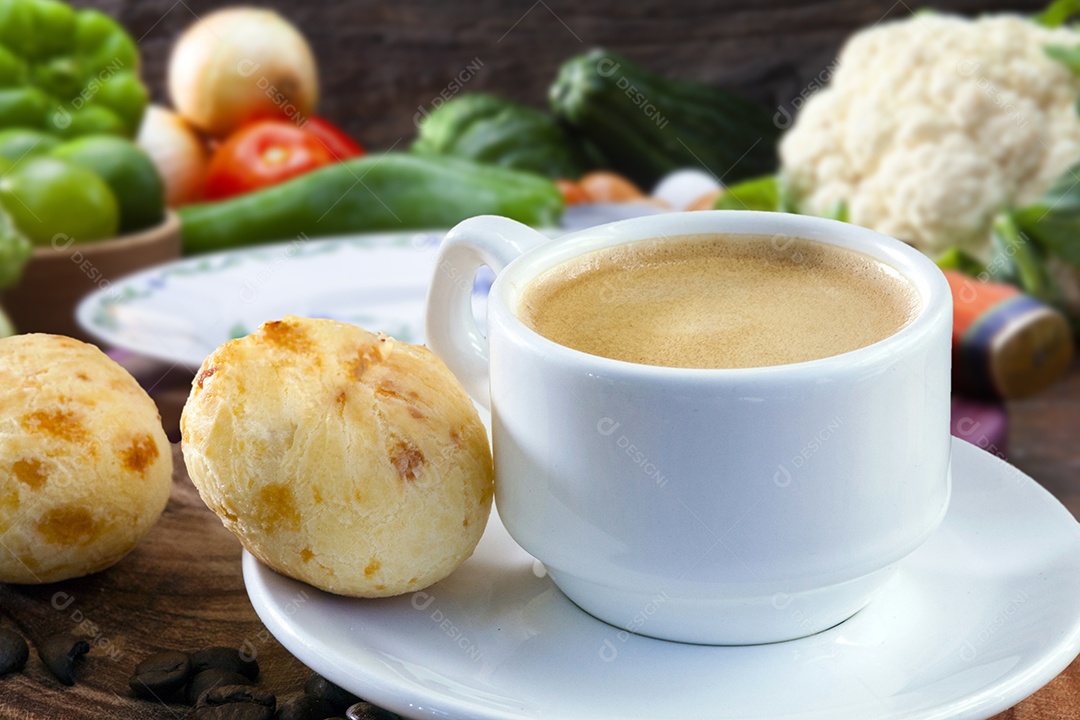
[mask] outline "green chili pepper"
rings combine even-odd
[[[147,91],[138,78],[138,49],[131,37],[110,17],[96,10],[76,10],[60,0],[0,0],[0,128],[19,127],[42,129],[66,137],[92,133],[106,133],[134,137],[148,101]]]
[[[424,157],[403,153],[389,153],[376,157],[370,156],[330,165],[281,184],[224,201],[189,206],[180,210],[185,252],[194,253],[275,240],[370,231],[447,228],[473,215],[498,214],[532,225],[553,225],[563,209],[562,195],[552,181],[537,175],[448,157]]]

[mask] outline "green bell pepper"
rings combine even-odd
[[[0,128],[19,127],[41,129],[67,138],[95,132],[133,137],[137,131],[148,100],[148,94],[138,77],[139,59],[137,45],[119,24],[103,13],[95,10],[76,10],[60,0],[0,0]]]
[[[47,154],[61,144],[61,140],[43,131],[26,128],[8,128],[0,131],[0,157],[15,163],[30,157]]]

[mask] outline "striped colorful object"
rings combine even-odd
[[[1067,372],[1073,358],[1073,337],[1068,321],[1062,313],[1008,285],[977,280],[953,271],[944,271],[952,289],[954,304],[953,354],[953,383],[954,391],[974,397],[1013,399],[1032,395],[1051,385]]]

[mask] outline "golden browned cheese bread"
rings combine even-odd
[[[0,339],[0,582],[45,583],[86,575],[108,568],[129,553],[156,522],[166,505],[171,490],[172,456],[155,404],[130,374],[94,346],[67,337],[42,334],[26,334]]]
[[[205,502],[253,555],[277,571],[333,593],[376,598],[418,590],[445,577],[470,556],[484,530],[493,497],[493,472],[489,443],[475,407],[446,366],[429,350],[336,321],[289,317],[264,324],[253,334],[224,344],[205,360],[194,382],[181,419],[182,445],[187,469]]]

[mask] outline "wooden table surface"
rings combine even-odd
[[[162,518],[139,548],[113,568],[91,577],[46,586],[0,586],[0,624],[16,628],[33,643],[53,633],[65,631],[85,635],[94,647],[77,673],[77,686],[67,689],[48,676],[34,653],[24,672],[0,679],[0,718],[114,718],[118,720],[176,720],[186,713],[184,706],[139,701],[131,697],[126,682],[136,662],[149,653],[165,649],[192,649],[209,645],[241,646],[255,653],[262,668],[261,687],[281,695],[299,690],[309,671],[270,636],[256,616],[246,596],[241,575],[241,547],[200,500],[184,470],[179,448],[174,446],[176,468],[172,497]],[[1065,381],[1035,399],[1010,404],[1010,458],[1059,497],[1074,514],[1080,517],[1080,445],[1076,442],[1080,421],[1080,368],[1078,364]],[[1080,660],[1042,690],[994,720],[1059,720],[1080,717]],[[183,373],[173,372],[156,393],[166,424],[173,432],[185,394]]]

